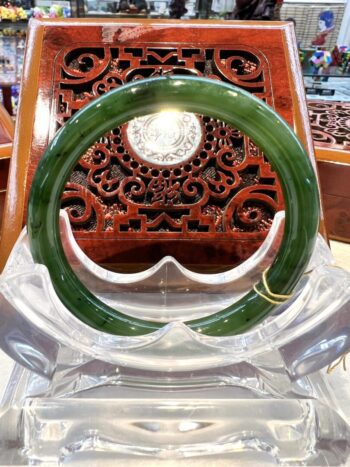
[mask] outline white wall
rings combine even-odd
[[[350,0],[348,0],[345,8],[343,20],[341,26],[338,37],[338,45],[345,45],[350,47]]]

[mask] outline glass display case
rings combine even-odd
[[[172,0],[115,0],[77,0],[77,6],[78,16],[83,17],[134,17],[144,18],[148,17],[155,18],[163,18],[176,17],[172,10]],[[199,4],[198,0],[187,0],[183,6],[183,16],[189,18],[194,18],[198,16],[198,12]]]
[[[0,31],[0,98],[2,103],[11,115],[16,115],[18,103],[19,88],[19,84],[22,72],[25,46],[26,32],[27,25],[26,22],[8,23],[2,21]]]

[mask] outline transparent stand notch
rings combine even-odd
[[[227,272],[209,275],[190,272],[169,256],[148,270],[133,274],[118,274],[102,269],[86,257],[74,240],[66,213],[61,213],[61,233],[65,251],[74,269],[84,283],[105,302],[130,315],[169,323],[153,334],[130,338],[109,335],[90,328],[75,318],[60,302],[53,288],[46,267],[33,263],[25,230],[21,234],[0,280],[1,316],[0,340],[2,349],[18,362],[3,401],[0,422],[0,461],[10,463],[52,463],[129,460],[148,458],[155,462],[172,459],[183,462],[186,457],[203,460],[203,456],[219,456],[230,465],[246,461],[288,465],[340,465],[346,461],[350,446],[350,431],[325,378],[319,370],[349,349],[350,295],[350,275],[335,266],[326,242],[319,236],[312,259],[293,299],[277,308],[275,313],[253,329],[241,335],[220,338],[196,334],[183,321],[207,315],[224,308],[247,292],[271,263],[278,249],[283,230],[284,213],[277,214],[270,232],[262,247],[245,263]]]

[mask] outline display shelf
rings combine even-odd
[[[11,29],[26,30],[28,26],[28,20],[14,21],[8,21],[0,20],[0,28],[1,30],[6,29]]]
[[[145,8],[140,9],[140,11],[122,11],[124,2],[119,0],[115,1],[105,0],[100,1],[96,0],[77,0],[77,11],[79,17],[116,18],[116,19],[125,18],[150,18],[154,19],[159,18],[170,18],[170,11],[171,0],[145,0]],[[198,16],[198,0],[188,0],[185,6],[188,12],[183,15],[184,18],[194,18]],[[137,2],[130,1],[130,5],[137,4]]]
[[[350,71],[346,72],[342,71],[339,67],[330,67],[326,69],[319,70],[319,72],[315,72],[315,70],[308,66],[303,68],[303,75],[306,77],[310,77],[331,78],[350,78]]]
[[[1,21],[0,24],[0,87],[2,95],[2,102],[6,109],[11,115],[15,115],[17,109],[19,89],[18,88],[22,71],[25,47],[25,41],[27,22],[21,21],[17,22]]]
[[[350,76],[350,71],[344,72],[338,67],[330,67],[326,69],[321,69],[317,71],[311,67],[307,67],[303,67],[303,74],[304,78],[312,79],[311,84],[310,82],[305,86],[306,94],[311,96],[312,95],[321,96],[323,97],[334,96],[337,90],[336,82],[333,86],[323,86],[330,78],[347,80]]]

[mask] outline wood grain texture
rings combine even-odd
[[[14,136],[14,122],[9,114],[1,103],[0,104],[0,146],[5,145],[9,143],[12,143]]]
[[[325,219],[327,231],[330,238],[345,242],[350,242],[350,190],[349,186],[350,174],[350,164],[336,162],[334,161],[319,161],[318,166],[321,186],[325,211]]]

